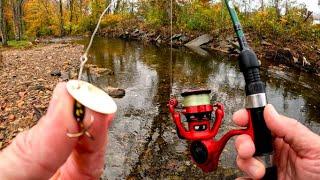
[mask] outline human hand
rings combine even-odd
[[[320,179],[320,137],[311,131],[296,120],[278,114],[272,105],[266,105],[264,112],[264,116],[267,126],[271,131],[274,138],[274,145],[275,151],[274,158],[274,162],[277,167],[279,180],[286,179],[305,179],[309,180],[314,179]],[[237,137],[235,144],[238,153],[237,162],[238,167],[243,171],[248,174],[250,178],[259,179],[263,177],[265,173],[265,168],[262,162],[259,161],[253,157],[255,150],[254,144],[249,135],[242,135]],[[246,126],[249,118],[247,111],[244,109],[236,112],[233,116],[233,121],[240,126]]]
[[[67,91],[65,83],[59,83],[55,89],[47,112],[34,127],[27,131],[20,133],[7,148],[0,152],[0,179],[90,179],[99,179],[103,171],[105,154],[107,139],[107,132],[109,125],[113,118],[113,115],[105,115],[91,111],[90,109],[86,108],[84,123],[86,127],[90,122],[92,115],[95,121],[92,126],[88,131],[94,136],[95,140],[93,141],[84,136],[79,138],[69,138],[66,134],[68,129],[71,132],[79,132],[79,127],[73,116],[73,111],[74,101]]]

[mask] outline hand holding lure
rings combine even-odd
[[[76,138],[85,135],[93,140],[94,138],[88,131],[94,123],[94,116],[90,117],[90,123],[86,128],[84,123],[86,108],[88,108],[96,112],[104,114],[112,114],[116,112],[117,108],[116,104],[108,94],[102,90],[95,86],[91,84],[81,80],[82,73],[85,65],[88,59],[87,56],[91,47],[96,33],[100,25],[102,19],[105,14],[110,8],[114,2],[113,0],[106,8],[101,15],[98,22],[96,27],[91,37],[89,44],[86,49],[84,54],[80,58],[80,62],[81,62],[79,71],[78,80],[70,80],[67,84],[67,90],[71,96],[75,99],[74,112],[73,114],[76,120],[80,127],[80,132],[76,133],[67,132],[67,136],[72,138]]]

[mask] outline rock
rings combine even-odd
[[[281,63],[287,64],[290,65],[295,61],[293,53],[291,50],[292,49],[286,48],[281,48],[280,50],[279,48],[276,54],[275,60]]]
[[[310,62],[307,61],[306,57],[303,56],[302,59],[302,66],[310,66],[311,65]]]
[[[191,50],[199,55],[204,57],[209,56],[209,53],[203,49],[199,47],[190,46],[186,46],[190,49],[191,49]]]
[[[156,41],[157,44],[161,44],[162,42],[161,38],[158,38]]]
[[[59,76],[60,78],[61,74],[60,70],[56,70],[58,69],[54,70],[50,73],[52,77],[53,76]]]
[[[188,47],[190,46],[194,47],[198,47],[204,44],[208,43],[213,40],[213,37],[212,36],[208,34],[205,34],[191,41],[184,45]]]
[[[125,90],[123,89],[111,87],[107,87],[103,89],[112,97],[115,98],[121,98],[125,96]]]
[[[189,161],[187,161],[185,162],[186,166],[190,166],[191,164],[191,162]]]
[[[161,35],[158,35],[156,39],[155,40],[156,42],[160,39]]]
[[[44,91],[45,89],[45,87],[44,86],[40,84],[36,84],[35,86],[35,90]]]
[[[190,40],[189,39],[187,36],[183,35],[179,38],[180,41],[184,43]]]
[[[183,35],[181,34],[176,34],[172,36],[171,39],[171,40],[180,39],[180,37]]]
[[[137,28],[135,31],[130,34],[131,38],[138,38],[140,35],[141,34],[139,30]]]
[[[70,78],[70,73],[68,72],[62,72],[61,75],[61,77],[59,77],[63,80],[61,81],[68,81]]]

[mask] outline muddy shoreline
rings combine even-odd
[[[268,40],[262,37],[257,44],[257,38],[250,38],[256,36],[252,33],[248,33],[246,34],[249,45],[255,50],[259,59],[266,60],[275,64],[276,65],[285,65],[294,69],[320,76],[320,46],[312,43],[307,45],[295,44],[276,42],[271,43],[271,40]],[[182,47],[190,41],[204,34],[198,33],[174,33],[172,38],[168,30],[150,31],[143,29],[131,28],[123,29],[113,28],[115,29],[105,28],[100,31],[99,35],[102,37],[111,37],[126,40],[140,41],[147,44],[153,44],[159,46],[170,46],[170,40],[172,39],[174,48]],[[213,39],[199,47],[209,52],[236,57],[239,55],[238,44],[236,37],[230,36],[225,37],[224,39],[220,37],[215,37],[212,35]]]

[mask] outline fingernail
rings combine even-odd
[[[278,113],[272,105],[268,105],[270,106],[270,111],[269,112],[271,116],[275,118],[279,116],[279,114]]]
[[[255,177],[258,175],[256,175],[259,168],[259,166],[255,165],[251,165],[248,170],[250,171],[248,172],[251,177]]]

